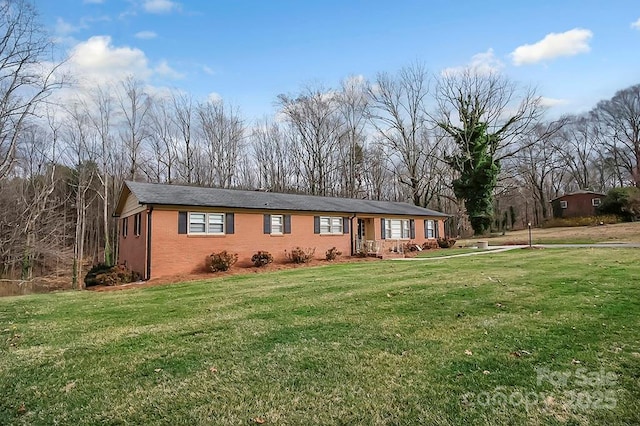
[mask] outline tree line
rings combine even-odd
[[[71,275],[75,287],[80,287],[87,262],[115,262],[117,251],[116,223],[112,217],[119,190],[125,180],[400,201],[405,201],[453,214],[448,226],[454,235],[472,230],[480,234],[497,227],[517,227],[527,221],[539,223],[550,217],[549,199],[579,189],[602,191],[621,186],[640,186],[640,85],[624,88],[586,113],[546,119],[543,100],[535,91],[502,75],[470,68],[437,74],[430,73],[420,64],[413,64],[394,73],[380,72],[371,80],[350,76],[334,87],[307,85],[296,93],[277,95],[273,115],[253,123],[242,116],[241,108],[219,99],[200,100],[181,90],[157,90],[132,77],[96,85],[90,90],[76,90],[74,96],[59,97],[61,87],[74,88],[50,57],[53,47],[35,19],[36,14],[27,1],[14,0],[2,3],[0,63],[0,274],[4,277],[25,279],[53,273]]]

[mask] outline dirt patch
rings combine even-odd
[[[256,267],[252,266],[248,267],[234,266],[228,271],[212,273],[203,272],[188,274],[183,274],[153,278],[147,281],[142,281],[114,286],[98,286],[86,288],[87,290],[99,292],[116,291],[137,288],[142,288],[186,282],[217,279],[237,275],[245,275],[286,270],[319,266],[326,266],[334,264],[372,262],[381,261],[374,257],[340,257],[335,260],[330,261],[314,259],[310,262],[306,264],[284,263],[274,263],[261,267]]]

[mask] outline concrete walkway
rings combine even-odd
[[[408,258],[392,258],[387,260],[400,261],[428,261],[437,260],[460,257],[474,256],[483,254],[503,252],[516,249],[521,249],[529,247],[528,245],[505,245],[503,246],[489,246],[488,249],[476,249],[472,252],[453,255],[445,255],[437,257],[430,257],[422,258],[418,257]],[[640,248],[640,243],[596,243],[592,244],[534,244],[533,248],[546,248],[550,249],[557,248]]]

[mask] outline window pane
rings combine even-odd
[[[332,217],[331,220],[331,232],[337,234],[341,234],[342,232],[342,218],[340,217]]]
[[[329,217],[320,217],[320,233],[330,233],[331,231],[331,218]]]
[[[224,214],[209,214],[208,217],[209,224],[208,233],[220,234],[224,232]]]
[[[392,219],[394,220],[390,220],[391,232],[391,238],[396,239],[397,239],[401,238],[402,232],[402,221],[397,219]]]
[[[206,215],[203,213],[190,213],[189,218],[189,233],[206,233]]]
[[[409,238],[410,234],[409,227],[409,221],[407,220],[402,220],[402,238]]]
[[[433,238],[435,237],[434,228],[434,221],[432,220],[428,220],[427,223],[427,238]]]
[[[283,232],[283,216],[281,215],[271,215],[271,233],[274,234],[282,234]]]

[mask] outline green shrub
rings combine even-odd
[[[238,256],[236,253],[229,253],[225,250],[218,253],[213,253],[207,257],[207,261],[206,261],[208,269],[212,272],[225,271],[229,270],[231,266],[237,262]]]
[[[271,263],[273,262],[273,257],[269,252],[265,251],[259,251],[253,255],[251,259],[252,263],[257,267],[261,267]]]
[[[640,188],[634,187],[624,187],[622,188],[614,188],[609,191],[599,207],[597,212],[604,214],[611,214],[620,216],[626,221],[632,221],[640,218]]]
[[[134,271],[132,271],[121,265],[109,266],[102,264],[100,264],[93,267],[89,272],[85,278],[85,284],[88,286],[100,285],[107,286],[112,286],[124,284],[141,280],[141,275]]]
[[[456,240],[452,238],[444,237],[443,238],[439,238],[437,239],[437,243],[440,248],[450,248],[454,246],[455,246]]]
[[[310,248],[304,249],[300,247],[295,247],[289,252],[284,251],[286,255],[291,262],[300,264],[303,263],[307,263],[312,260],[315,253],[315,248]]]
[[[342,255],[342,252],[338,251],[336,247],[333,247],[326,251],[325,256],[327,261],[331,261],[335,260],[338,256]]]
[[[97,275],[98,275],[110,270],[113,266],[102,263],[98,263],[91,268],[87,273],[84,279],[85,285],[87,287],[98,285],[100,285],[96,279]]]

